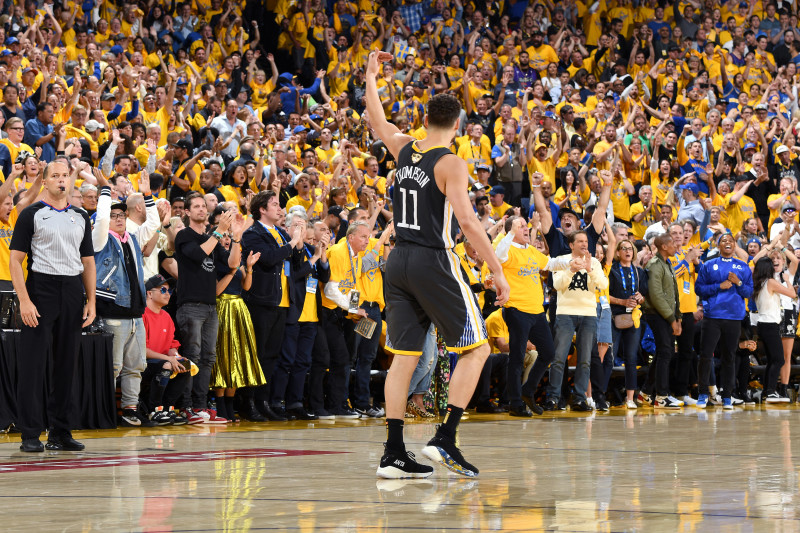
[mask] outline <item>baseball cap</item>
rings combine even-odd
[[[25,74],[29,72],[33,72],[36,75],[38,75],[38,70],[35,68],[31,67],[27,67],[22,70],[22,74]]]
[[[480,170],[491,171],[491,167],[489,165],[482,163],[480,163],[475,165],[475,170]]]
[[[556,121],[557,117],[552,111],[544,111],[546,112],[542,115],[546,118],[552,119]]]
[[[558,219],[560,220],[566,215],[572,215],[576,217],[576,218],[580,220],[580,218],[575,211],[567,207],[563,207],[559,209],[558,214]]]
[[[166,279],[162,274],[158,274],[149,278],[145,283],[145,287],[147,291],[160,287],[166,284],[170,285],[174,283],[175,280],[172,278]]]
[[[109,92],[110,93],[104,93],[101,98],[101,100],[115,100],[116,98],[117,97],[113,94]]]
[[[679,189],[684,190],[688,190],[692,191],[695,195],[699,195],[699,188],[697,184],[695,183],[687,183],[680,186],[679,185]]]
[[[535,147],[534,152],[538,151],[541,148],[547,148],[547,145],[544,144],[540,142],[535,145]]]
[[[99,130],[104,131],[104,126],[96,120],[92,119],[92,120],[87,121],[85,125],[85,130],[88,132],[93,132]]]
[[[12,37],[8,37],[5,41],[5,44],[8,46],[13,44],[17,44],[20,42],[19,41],[16,37],[10,36]]]
[[[428,43],[424,43],[418,48],[421,50],[426,49],[430,49],[430,45]]]
[[[499,194],[505,194],[505,190],[503,186],[501,185],[497,185],[491,188],[490,196],[493,196]]]
[[[760,103],[761,104],[757,104],[754,108],[756,111],[761,110],[765,110],[765,112],[768,108],[766,104]]]
[[[0,52],[0,56],[4,57],[10,55],[16,55],[16,52],[12,51],[13,50],[5,49],[7,50],[3,50],[1,54]]]
[[[127,206],[125,202],[117,202],[119,203],[112,204],[110,209],[113,210],[111,211],[116,210],[127,211]]]
[[[228,85],[228,81],[226,79],[222,78],[218,78],[214,83],[215,86],[218,86],[223,84]]]
[[[668,47],[668,51],[679,51],[680,49],[678,45],[674,43],[671,43]]]
[[[310,131],[305,126],[299,125],[293,129],[293,134],[302,133],[300,132],[305,132]]]
[[[789,202],[786,202],[782,207],[782,208],[781,212],[785,212],[789,210],[797,211],[795,205]]]
[[[124,51],[122,47],[118,45],[115,45],[110,48],[110,52],[114,55],[118,55],[123,53],[123,51]]]
[[[775,153],[778,154],[784,153],[790,151],[788,147],[785,145],[780,144],[776,149]]]
[[[744,147],[744,149],[745,151],[749,149],[756,149],[756,145],[753,143],[747,143]]]
[[[187,78],[179,77],[176,82],[177,85],[179,86],[184,85],[188,85],[188,81],[185,79]]]
[[[189,141],[186,139],[180,139],[180,140],[176,142],[174,146],[188,151],[189,152],[193,151],[193,144]]]
[[[322,118],[323,117],[317,114],[311,114],[309,118],[314,121],[318,120]]]

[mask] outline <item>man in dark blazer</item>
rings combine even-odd
[[[251,252],[262,254],[254,266],[252,286],[245,296],[245,300],[252,317],[259,361],[268,384],[255,389],[254,397],[256,409],[270,420],[286,420],[285,416],[272,410],[269,401],[272,375],[281,350],[287,317],[293,301],[301,297],[292,290],[291,278],[293,271],[302,267],[304,262],[304,244],[305,223],[290,227],[288,232],[277,226],[282,211],[277,197],[273,191],[263,191],[251,200],[250,209],[255,222],[242,236],[242,247],[245,257]]]
[[[306,212],[293,209],[287,214],[286,227],[290,228],[301,223],[306,226],[306,235],[303,253],[303,264],[292,272],[290,287],[292,298],[288,312],[280,358],[274,371],[270,394],[271,407],[274,412],[285,415],[288,419],[315,420],[319,418],[315,410],[307,411],[303,403],[306,375],[312,366],[312,354],[317,333],[321,305],[320,298],[322,286],[330,280],[330,270],[326,253],[328,242],[327,238],[316,239],[313,225],[307,222]]]

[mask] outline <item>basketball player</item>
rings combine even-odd
[[[508,300],[509,288],[501,267],[480,222],[473,212],[468,196],[468,171],[466,162],[452,153],[448,147],[456,134],[461,107],[457,99],[450,95],[438,94],[429,100],[425,123],[429,135],[424,140],[416,141],[385,120],[376,85],[380,62],[392,61],[393,55],[383,52],[372,52],[367,69],[367,109],[370,123],[378,139],[382,140],[397,162],[393,200],[396,247],[389,256],[385,277],[387,324],[387,345],[395,355],[385,386],[388,437],[377,475],[384,478],[425,478],[433,473],[432,467],[417,463],[413,454],[406,451],[403,439],[403,422],[410,380],[421,354],[428,327],[432,321],[443,336],[449,349],[461,353],[460,359],[451,377],[447,412],[435,435],[422,452],[427,458],[440,463],[456,473],[471,477],[478,476],[478,470],[464,459],[456,444],[456,431],[464,409],[472,396],[489,352],[485,325],[475,297],[460,270],[458,257],[453,250],[458,225],[493,273],[499,307]]]

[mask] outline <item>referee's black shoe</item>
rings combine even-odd
[[[461,453],[454,440],[447,437],[436,435],[428,442],[426,447],[422,449],[422,454],[429,459],[433,461],[441,464],[453,472],[469,477],[477,477],[479,473],[478,469],[466,461]]]
[[[44,451],[44,446],[38,438],[32,438],[30,439],[23,439],[20,447],[20,451],[29,453],[42,452]]]
[[[48,437],[46,449],[52,451],[81,451],[85,449],[85,445],[73,439],[71,435],[52,436],[52,435]]]
[[[426,478],[433,474],[434,469],[430,466],[421,464],[417,462],[413,453],[404,450],[400,451],[391,450],[385,447],[385,452],[381,459],[379,466],[376,473],[378,477],[386,479],[415,479]]]

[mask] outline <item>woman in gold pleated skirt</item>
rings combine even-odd
[[[216,254],[215,266],[217,271],[217,301],[216,306],[219,325],[216,348],[217,356],[212,371],[211,386],[215,391],[218,415],[231,421],[235,421],[234,400],[236,389],[243,387],[253,387],[264,385],[266,381],[258,360],[253,326],[249,312],[241,296],[242,290],[248,290],[252,281],[252,270],[260,255],[251,252],[247,258],[245,267],[231,269],[228,265],[228,254]],[[230,234],[225,234],[220,242],[227,251],[232,244]]]

